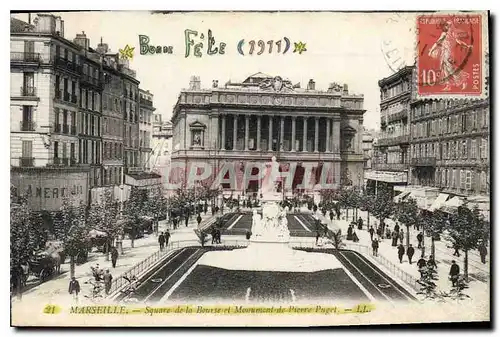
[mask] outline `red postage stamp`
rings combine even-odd
[[[422,97],[455,95],[462,96],[480,96],[484,94],[483,54],[482,15],[464,13],[443,15],[429,14],[417,16],[418,51],[417,58],[418,80],[418,95]]]

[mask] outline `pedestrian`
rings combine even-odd
[[[370,237],[371,241],[373,241],[373,237],[375,230],[374,232],[373,226],[370,226],[369,233],[370,233]]]
[[[354,243],[359,242],[359,239],[355,231],[353,229],[352,239]]]
[[[318,245],[318,241],[320,237],[320,232],[318,231],[316,231],[316,245]]]
[[[70,295],[72,295],[74,300],[77,301],[78,301],[78,295],[80,291],[80,285],[78,281],[75,277],[72,277],[70,282],[69,283],[69,288],[68,290]]]
[[[417,248],[422,249],[423,247],[423,233],[421,232],[419,232],[417,236],[418,245]]]
[[[361,217],[359,217],[357,222],[358,224],[358,230],[362,230],[363,226],[363,221]]]
[[[374,240],[372,240],[372,244],[373,254],[374,256],[378,256],[379,241],[376,239]]]
[[[199,227],[202,220],[202,218],[199,212],[197,218],[197,220],[196,218],[198,225]]]
[[[212,226],[211,230],[212,244],[216,243],[216,230],[214,226]]]
[[[188,227],[189,220],[190,214],[188,213],[186,214],[185,215],[185,226]]]
[[[392,233],[392,245],[393,247],[397,247],[398,232],[394,231]]]
[[[167,230],[164,234],[165,240],[165,247],[167,247],[169,243],[169,240],[171,236],[171,234],[168,228]]]
[[[396,224],[394,227],[394,231],[397,233],[399,233],[400,228],[399,224]]]
[[[452,286],[456,286],[458,282],[460,270],[460,267],[457,265],[455,260],[452,260],[452,264],[450,268],[449,274],[451,282],[452,282]]]
[[[423,255],[422,255],[420,259],[418,260],[417,265],[417,266],[421,275],[422,278],[424,273],[425,269],[427,263]]]
[[[429,260],[427,262],[427,266],[430,268],[437,269],[437,265],[433,256],[434,255],[430,255],[429,258]]]
[[[411,243],[407,249],[407,255],[409,260],[409,264],[412,264],[412,258],[415,252],[414,247],[413,249],[412,245]]]
[[[333,210],[330,210],[329,215],[329,217],[331,221],[332,223],[334,218],[334,214]]]
[[[100,268],[99,264],[97,263],[95,268],[94,269],[94,275],[95,281],[99,282],[100,280],[101,282],[102,270]]]
[[[415,225],[415,229],[418,231],[420,231],[420,224],[417,220],[417,223]]]
[[[251,233],[248,229],[246,232],[246,239],[249,240],[251,236]]]
[[[214,205],[211,206],[211,211],[213,217],[215,214],[215,209]]]
[[[219,206],[215,206],[215,212],[218,213],[219,211]]]
[[[404,232],[402,228],[399,233],[400,244],[401,243],[402,245],[404,238]]]
[[[116,266],[116,264],[118,256],[118,249],[117,251],[116,247],[112,247],[111,254],[112,267],[115,268]]]
[[[176,230],[177,226],[177,221],[178,221],[176,216],[174,216],[172,220],[173,225],[173,229]]]
[[[217,244],[221,244],[221,233],[220,229],[216,229],[216,238]]]
[[[109,295],[111,288],[112,280],[113,278],[109,270],[110,269],[107,269],[103,277],[105,287],[105,291],[106,295]]]
[[[454,251],[453,256],[460,257],[460,253],[458,247],[458,245],[457,244],[453,244],[453,247]]]
[[[340,220],[340,217],[341,213],[339,208],[337,206],[336,210],[337,220]]]
[[[377,235],[379,238],[383,238],[382,226],[381,228],[380,224],[377,228],[377,232],[376,230]]]
[[[205,216],[207,214],[208,208],[208,203],[205,201],[203,209]]]
[[[348,240],[352,240],[352,234],[353,230],[352,225],[349,225],[347,232],[347,236],[346,239]]]
[[[158,238],[159,245],[160,247],[160,251],[163,251],[165,242],[165,238],[164,233],[161,233]]]
[[[324,216],[325,218],[327,211],[323,206],[322,211],[323,218]]]
[[[483,242],[481,242],[478,248],[480,254],[481,260],[481,261],[484,265],[486,262],[487,249],[485,243]]]
[[[392,235],[391,231],[389,227],[387,227],[386,230],[386,237],[387,239],[391,239],[391,233]]]
[[[403,261],[403,257],[405,253],[405,249],[403,245],[401,243],[398,247],[398,257],[401,264]]]

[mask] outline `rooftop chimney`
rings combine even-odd
[[[86,35],[84,31],[82,31],[82,34],[77,34],[73,42],[81,47],[86,50],[88,50],[90,46],[90,42]]]
[[[105,54],[109,51],[109,47],[107,43],[103,43],[103,38],[101,37],[100,43],[98,45],[96,49],[97,52],[101,54]]]
[[[344,95],[348,95],[349,91],[348,90],[348,86],[349,85],[345,84],[343,86],[343,93]]]
[[[307,90],[315,90],[315,83],[313,79],[310,79],[307,86]]]

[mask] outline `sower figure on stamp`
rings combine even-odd
[[[442,80],[446,86],[441,90],[446,91],[450,91],[452,86],[460,87],[463,91],[467,86],[470,75],[456,65],[459,64],[454,56],[454,48],[456,44],[465,48],[470,49],[473,47],[459,39],[459,33],[453,25],[452,21],[447,21],[441,24],[442,33],[438,39],[433,45],[429,51],[428,55],[439,60],[440,62],[440,68],[442,76]]]

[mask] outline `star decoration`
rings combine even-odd
[[[294,53],[298,52],[300,55],[303,52],[307,51],[306,46],[306,44],[301,41],[299,42],[294,42]]]
[[[131,59],[133,58],[133,54],[135,47],[131,47],[127,44],[124,49],[119,49],[120,57],[121,58],[126,60]]]

